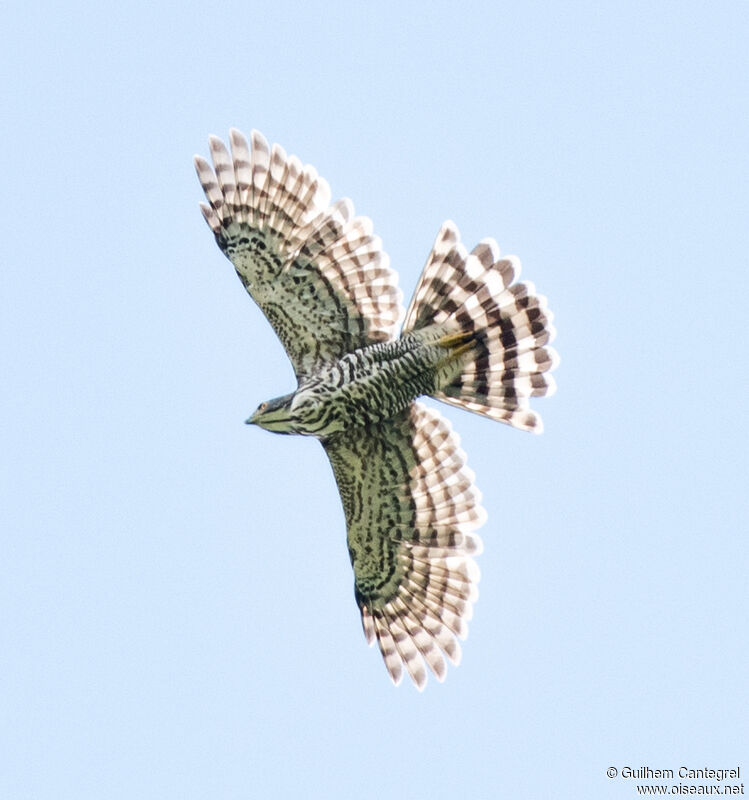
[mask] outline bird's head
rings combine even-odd
[[[261,403],[255,412],[246,420],[246,424],[253,424],[273,432],[287,434],[296,432],[294,425],[295,420],[291,408],[292,401],[294,397],[293,393]]]

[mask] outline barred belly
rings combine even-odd
[[[338,361],[328,365],[300,385],[292,404],[298,432],[322,438],[354,426],[376,423],[394,416],[419,396],[431,394],[438,388],[435,382],[441,365],[445,359],[445,349],[437,345],[424,343],[418,336],[406,336],[398,340],[372,345],[348,354]]]

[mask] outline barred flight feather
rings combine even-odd
[[[195,166],[208,202],[200,207],[223,252],[232,261],[243,284],[271,322],[287,352],[298,376],[310,375],[319,366],[365,345],[394,338],[403,313],[401,293],[379,238],[373,235],[371,222],[365,217],[355,217],[352,201],[344,199],[330,205],[330,188],[311,166],[303,166],[299,160],[276,145],[271,148],[259,132],[251,132],[252,148],[239,131],[231,130],[231,154],[217,136],[209,137],[213,167],[202,157],[195,156]]]
[[[391,679],[398,684],[405,671],[420,690],[427,683],[427,665],[439,681],[445,678],[444,655],[453,662],[460,656],[454,637],[465,638],[477,595],[478,569],[472,557],[481,551],[481,539],[473,532],[485,519],[479,492],[473,484],[473,472],[465,466],[465,456],[448,422],[434,411],[416,402],[395,418],[367,428],[354,428],[323,441],[338,481],[347,521],[349,547],[365,635],[370,644],[377,641]],[[353,478],[357,492],[346,490]]]

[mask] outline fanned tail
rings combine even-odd
[[[462,359],[462,372],[434,393],[434,398],[522,429],[540,433],[543,427],[540,416],[528,406],[531,397],[551,395],[557,387],[549,372],[557,366],[559,359],[554,349],[548,346],[555,334],[545,297],[538,295],[530,282],[516,283],[520,270],[519,260],[513,256],[502,256],[494,239],[484,239],[469,253],[461,243],[455,224],[449,221],[442,225],[405,318],[403,333],[424,332],[424,337],[450,349]]]

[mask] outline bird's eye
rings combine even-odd
[[[265,411],[268,405],[268,403],[266,402],[262,402],[259,407],[259,411]]]

